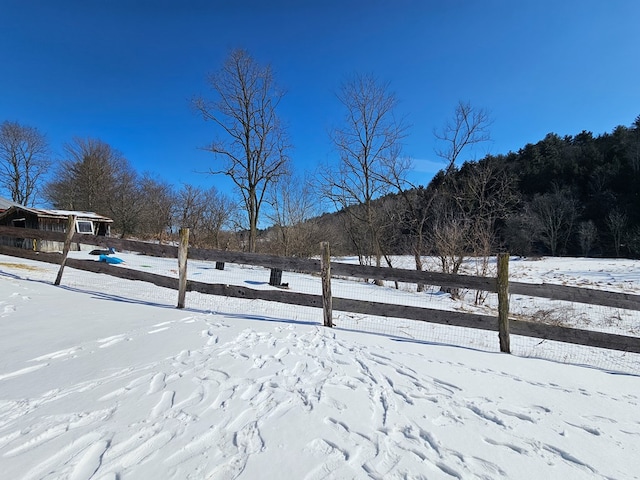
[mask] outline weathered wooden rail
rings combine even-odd
[[[390,268],[383,268],[331,262],[326,259],[303,259],[217,250],[189,248],[186,242],[181,247],[75,233],[71,238],[71,243],[115,248],[119,250],[137,252],[151,256],[178,259],[181,254],[179,279],[121,267],[115,267],[101,262],[68,258],[58,253],[42,253],[14,247],[0,246],[0,253],[61,265],[71,268],[110,275],[125,279],[143,281],[162,287],[178,290],[178,306],[184,306],[183,292],[189,291],[221,296],[278,302],[308,307],[324,308],[324,324],[331,327],[333,310],[367,315],[408,319],[439,324],[499,332],[501,351],[509,352],[509,334],[640,354],[640,338],[546,324],[510,318],[508,314],[508,294],[515,294],[640,311],[640,295],[595,290],[557,285],[510,282],[494,278]],[[499,316],[439,310],[425,307],[416,307],[377,302],[330,297],[330,275],[383,280],[486,291],[500,294]],[[186,280],[187,259],[243,264],[323,276],[323,295],[303,294],[280,289],[268,290],[257,290],[241,286],[214,284]],[[65,241],[64,233],[0,226],[0,236]],[[502,256],[503,261],[508,262],[508,256]]]

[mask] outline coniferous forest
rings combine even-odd
[[[590,132],[584,131],[574,136],[561,137],[551,133],[535,144],[528,144],[517,152],[483,158],[477,165],[466,164],[456,171],[454,183],[463,185],[470,182],[470,178],[486,169],[505,172],[505,177],[510,177],[514,183],[514,197],[503,197],[503,205],[493,207],[504,211],[504,215],[494,223],[495,233],[505,248],[515,254],[542,253],[556,255],[617,256],[640,256],[640,115],[630,127],[619,126],[611,132],[595,136]],[[493,188],[500,187],[500,183],[488,183]],[[495,201],[500,202],[499,193]]]

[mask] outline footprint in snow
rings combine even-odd
[[[147,394],[153,394],[158,392],[164,389],[166,385],[165,382],[166,375],[161,372],[154,375],[150,383],[149,388]]]
[[[161,398],[152,410],[150,417],[152,418],[156,418],[160,416],[172,408],[174,401],[175,395],[175,391],[164,391]]]
[[[30,373],[36,371],[49,365],[49,363],[44,363],[36,365],[4,374],[0,374],[0,381],[16,377]]]

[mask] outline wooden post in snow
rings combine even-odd
[[[497,280],[498,306],[499,333],[500,351],[506,353],[510,353],[509,320],[509,253],[502,253],[498,255],[497,262],[498,273]]]
[[[54,285],[60,285],[63,273],[64,268],[72,240],[72,238],[75,232],[76,216],[74,215],[69,215],[68,220],[65,240],[63,248],[62,260],[61,261],[60,266]]]
[[[321,269],[322,291],[323,306],[324,322],[324,326],[329,327],[333,327],[332,314],[331,274],[330,269],[330,251],[328,242],[321,242]]]
[[[180,240],[178,251],[179,282],[178,304],[177,308],[181,309],[185,307],[187,280],[187,260],[188,252],[189,232],[189,228],[181,228],[179,232]]]

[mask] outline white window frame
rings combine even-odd
[[[94,223],[90,220],[76,220],[76,232],[83,234],[89,234],[94,235]],[[88,223],[91,227],[91,231],[82,231],[80,228],[80,224],[86,224]]]

